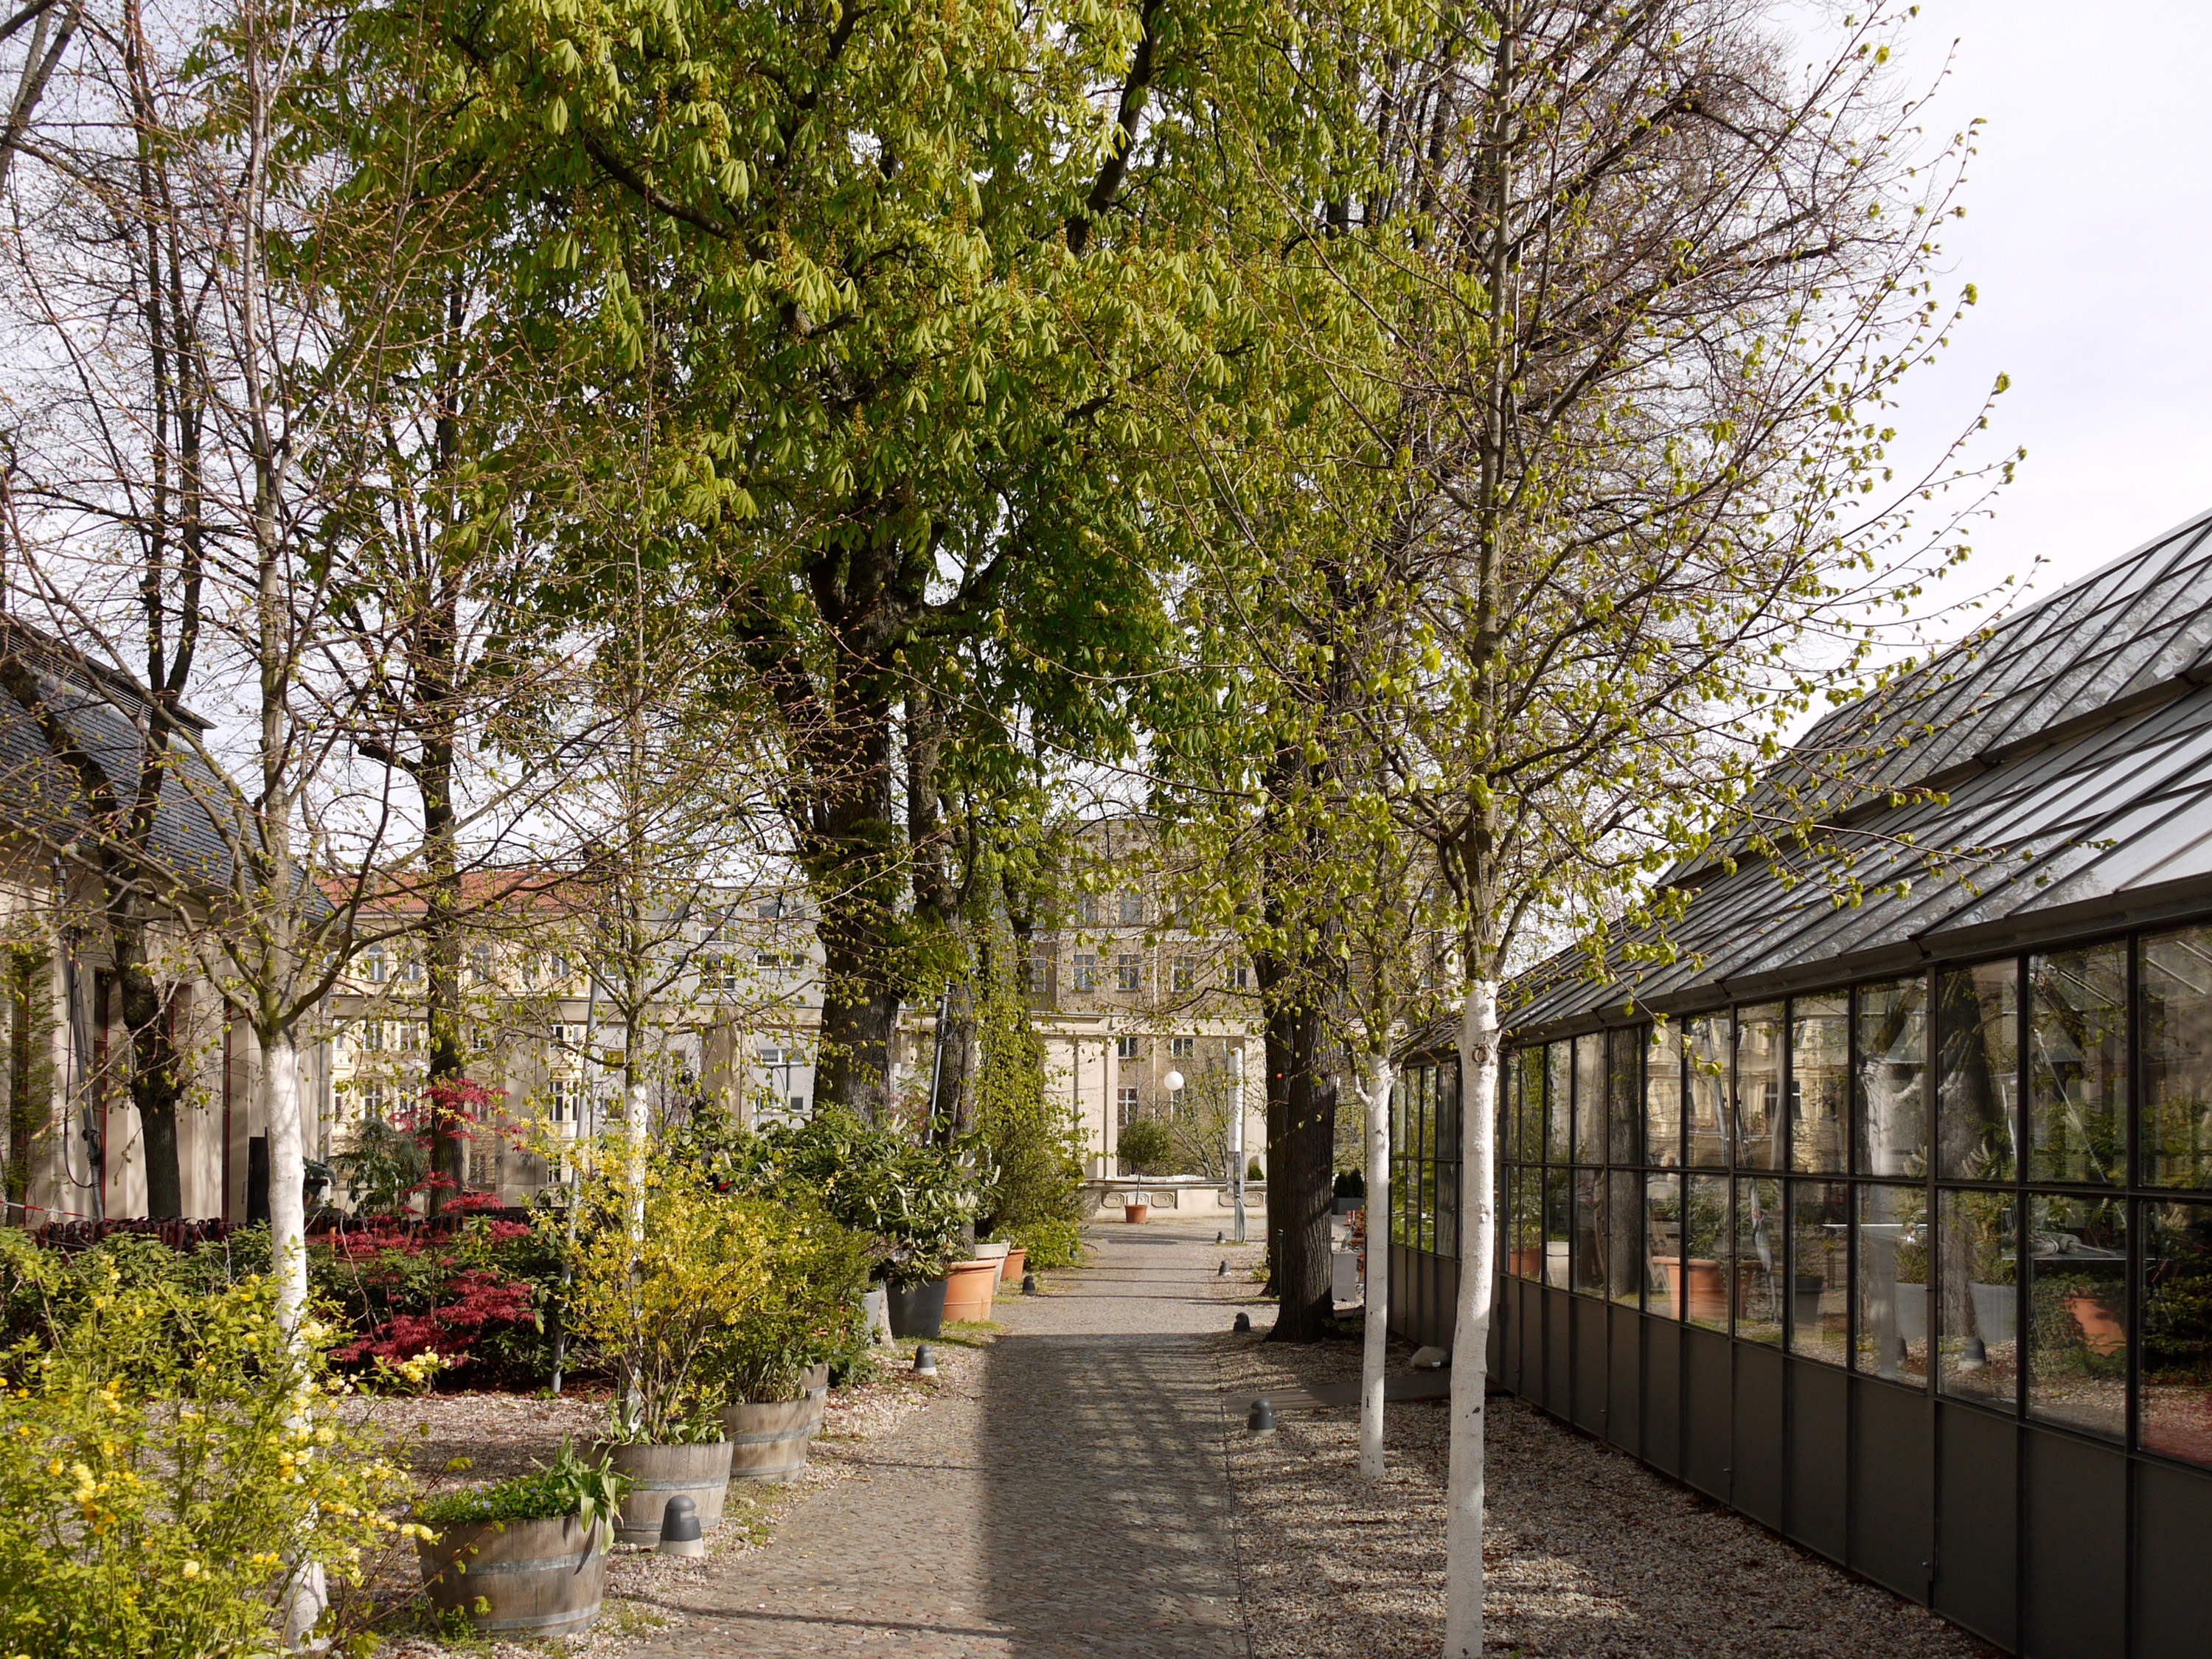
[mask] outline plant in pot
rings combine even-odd
[[[1118,1162],[1139,1180],[1133,1200],[1125,1202],[1125,1221],[1133,1224],[1146,1222],[1149,1210],[1142,1183],[1147,1176],[1156,1174],[1172,1155],[1172,1140],[1167,1126],[1156,1119],[1139,1117],[1121,1128],[1115,1145]]]
[[[732,1480],[786,1480],[805,1469],[811,1437],[820,1428],[831,1359],[853,1352],[866,1338],[858,1329],[869,1261],[866,1242],[808,1200],[771,1212],[772,1253],[769,1279],[764,1293],[711,1339],[709,1364],[724,1400],[719,1416],[732,1446]]]
[[[697,1168],[661,1158],[606,1158],[577,1185],[574,1242],[563,1241],[572,1273],[565,1314],[571,1334],[598,1346],[618,1372],[609,1429],[592,1456],[626,1476],[630,1488],[616,1525],[618,1542],[654,1543],[668,1500],[679,1494],[693,1498],[703,1529],[720,1524],[732,1453],[721,1423],[722,1383],[711,1362],[715,1341],[768,1294],[773,1255],[775,1212],[765,1201],[720,1193]],[[566,1219],[549,1217],[542,1225],[565,1230]]]
[[[586,1629],[599,1616],[603,1597],[607,1528],[623,1502],[627,1482],[618,1473],[580,1458],[564,1439],[552,1464],[490,1486],[440,1493],[416,1510],[416,1551],[427,1600],[438,1611],[461,1613],[478,1632],[567,1635]]]

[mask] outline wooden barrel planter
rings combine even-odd
[[[1009,1249],[1000,1275],[1000,1281],[1018,1284],[1024,1275],[1026,1253],[1025,1247]]]
[[[778,1482],[793,1479],[805,1469],[811,1440],[823,1421],[824,1394],[811,1390],[796,1401],[743,1403],[723,1407],[721,1419],[732,1446],[732,1480]]]
[[[939,1336],[945,1315],[948,1281],[940,1279],[908,1286],[886,1285],[886,1300],[890,1332],[894,1338],[933,1338]]]
[[[585,1630],[595,1621],[601,1609],[607,1552],[605,1522],[598,1520],[587,1529],[574,1515],[550,1519],[474,1523],[445,1528],[436,1543],[417,1539],[417,1551],[427,1599],[434,1610],[462,1613],[476,1630],[488,1633],[570,1634]]]
[[[943,1317],[949,1322],[982,1322],[990,1319],[1001,1263],[995,1260],[975,1260],[953,1263],[948,1273],[946,1294]]]
[[[625,1476],[631,1485],[615,1528],[617,1542],[657,1545],[667,1503],[678,1494],[692,1498],[702,1531],[710,1531],[720,1525],[732,1468],[732,1447],[728,1440],[689,1444],[602,1444],[593,1449],[592,1459]]]

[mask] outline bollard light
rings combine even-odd
[[[1975,1370],[1984,1368],[1988,1362],[1986,1347],[1981,1337],[1975,1336],[1966,1341],[1957,1367],[1960,1371]]]
[[[1225,1258],[1219,1263],[1217,1277],[1226,1277],[1230,1271],[1230,1265]]]
[[[1034,1273],[1025,1272],[1023,1278],[1020,1292],[1025,1297],[1037,1297],[1040,1293],[1037,1279]]]
[[[916,1346],[913,1370],[917,1376],[933,1377],[939,1374],[937,1363],[933,1350],[928,1344],[923,1343]]]
[[[1218,1230],[1216,1241],[1217,1246],[1226,1243],[1226,1237],[1225,1230]]]
[[[1249,1434],[1257,1436],[1271,1435],[1276,1431],[1275,1416],[1271,1403],[1263,1397],[1252,1401],[1248,1414],[1247,1427]]]
[[[1236,1316],[1232,1328],[1233,1332],[1240,1334],[1248,1333],[1253,1328],[1249,1313],[1240,1311]]]
[[[680,1494],[672,1497],[665,1504],[657,1552],[660,1554],[680,1557],[702,1557],[707,1553],[696,1504],[691,1498]]]

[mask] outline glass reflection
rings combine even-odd
[[[2138,1420],[2142,1445],[2152,1451],[2212,1467],[2212,1205],[2171,1203],[2146,1207],[2144,1217],[2142,1349],[2140,1361]]]
[[[2124,945],[2032,957],[2029,964],[2029,1180],[2124,1185],[2127,1172],[2125,1111],[2127,1088],[2127,968]]]
[[[1735,1249],[1731,1277],[1735,1286],[1735,1334],[1741,1339],[1779,1346],[1783,1340],[1784,1313],[1782,1289],[1784,1279],[1784,1220],[1780,1182],[1771,1178],[1739,1178],[1736,1183]]]
[[[1516,1060],[1517,1105],[1520,1124],[1515,1147],[1516,1160],[1530,1164],[1540,1164],[1544,1156],[1544,1051],[1540,1047],[1521,1049]]]
[[[1541,1281],[1546,1257],[1543,1211],[1543,1172],[1540,1168],[1524,1167],[1516,1171],[1511,1199],[1516,1210],[1513,1230],[1513,1250],[1510,1270],[1516,1277]]]
[[[2008,959],[1938,975],[1938,1174],[1946,1178],[1990,1181],[2010,1180],[2014,1172],[2018,1085],[2017,1024],[2017,964]]]
[[[1608,1298],[1633,1306],[1638,1303],[1644,1274],[1640,1230],[1642,1213],[1639,1191],[1640,1177],[1632,1172],[1616,1171],[1608,1177],[1610,1188],[1607,1208],[1609,1243],[1607,1259],[1606,1292]]]
[[[1678,1321],[1682,1317],[1682,1177],[1674,1175],[1644,1176],[1644,1198],[1646,1264],[1644,1306],[1647,1311]]]
[[[1685,1211],[1682,1219],[1683,1244],[1680,1260],[1670,1264],[1680,1274],[1686,1320],[1691,1323],[1724,1332],[1729,1328],[1729,1310],[1725,1266],[1729,1253],[1729,1177],[1695,1175],[1686,1178]]]
[[[1606,1037],[1602,1032],[1577,1036],[1573,1041],[1575,1078],[1573,1162],[1583,1164],[1601,1164],[1605,1161]]]
[[[1737,1106],[1737,1167],[1760,1169],[1779,1168],[1781,1162],[1782,1010],[1779,1005],[1764,1005],[1738,1011],[1735,1061],[1735,1097]]]
[[[1648,1164],[1663,1168],[1679,1167],[1683,1117],[1680,1030],[1677,1027],[1662,1023],[1650,1030],[1650,1046],[1645,1058],[1644,1083],[1644,1149]]]
[[[1546,1158],[1548,1163],[1563,1165],[1570,1161],[1571,1052],[1570,1045],[1563,1042],[1547,1044],[1547,1120]]]
[[[1848,1064],[1848,999],[1839,996],[1796,999],[1790,1006],[1790,1167],[1800,1171],[1841,1173],[1845,1168],[1844,1121]]]
[[[2030,1415],[2117,1438],[2124,1431],[2127,1356],[2126,1305],[2126,1219],[2123,1200],[2037,1194],[2028,1199],[2029,1333],[2027,1404]]]
[[[1688,1164],[1696,1168],[1725,1168],[1729,1165],[1728,1095],[1731,1025],[1728,1015],[1695,1018],[1686,1024],[1685,1035],[1690,1112]]]
[[[1605,1213],[1606,1177],[1602,1171],[1577,1168],[1572,1173],[1574,1199],[1573,1270],[1572,1288],[1578,1293],[1602,1296],[1606,1289],[1609,1240]]]
[[[2018,1387],[2016,1200],[2008,1193],[1945,1192],[1939,1194],[1940,1310],[1939,1387],[1948,1394],[1976,1399],[2008,1412],[2014,1409]]]
[[[1390,1236],[1394,1243],[1412,1247],[1415,1241],[1413,1224],[1414,1200],[1411,1191],[1415,1165],[1412,1158],[1393,1158],[1390,1197]]]
[[[2200,926],[2142,940],[2141,1015],[2142,1113],[2139,1140],[2142,1185],[2212,1188],[2212,928]]]
[[[1927,1373],[1928,1300],[1925,1189],[1917,1187],[1867,1184],[1857,1188],[1856,1223],[1857,1237],[1856,1335],[1854,1369],[1916,1386],[1925,1386]]]
[[[1448,1258],[1456,1257],[1459,1247],[1461,1193],[1462,1164],[1459,1159],[1439,1159],[1434,1167],[1437,1187],[1435,1252]]]
[[[1791,1352],[1841,1366],[1846,1363],[1848,1345],[1849,1195],[1844,1182],[1790,1182],[1788,1191],[1791,1257],[1791,1284],[1788,1344]]]
[[[1516,1057],[1509,1055],[1499,1069],[1497,1087],[1497,1113],[1495,1128],[1496,1159],[1502,1164],[1514,1159],[1518,1123],[1518,1112],[1516,1097],[1519,1067]]]
[[[1855,994],[1857,1051],[1853,1093],[1856,1170],[1862,1175],[1912,1177],[1923,1174],[1927,1132],[1926,1074],[1928,1061],[1925,979],[1916,977],[1860,988]]]
[[[1640,1164],[1639,1062],[1647,1042],[1646,1027],[1618,1028],[1607,1033],[1607,1161],[1618,1166]]]
[[[1544,1259],[1541,1282],[1557,1288],[1568,1289],[1573,1219],[1569,1172],[1564,1169],[1547,1168],[1544,1173],[1543,1239]]]

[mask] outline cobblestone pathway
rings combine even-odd
[[[1231,1316],[1212,1228],[1170,1223],[1098,1229],[1093,1267],[1055,1277],[1054,1296],[999,1300],[996,1316],[1007,1331],[957,1384],[902,1429],[860,1449],[857,1473],[802,1504],[778,1527],[775,1540],[685,1598],[682,1638],[642,1650],[650,1654],[813,1659],[853,1655],[984,1659],[1244,1659],[1246,1645],[1224,1465],[1225,1423],[1211,1355],[1200,1334],[1224,1330]]]

